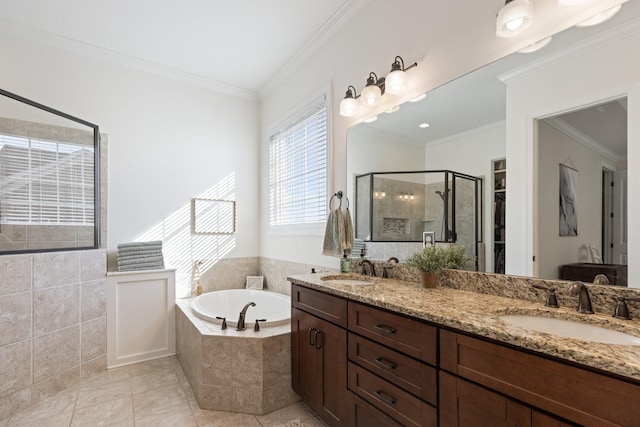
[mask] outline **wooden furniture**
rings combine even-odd
[[[317,291],[294,285],[292,289],[292,327],[291,331],[292,371],[292,387],[306,404],[330,426],[351,426],[350,418],[353,405],[350,395],[347,390],[347,334],[346,330],[347,318],[347,301]]]
[[[640,426],[640,382],[625,379],[480,337],[454,331],[417,319],[294,285],[292,295],[293,314],[292,343],[293,387],[307,405],[331,426],[382,427],[417,426],[497,427]]]
[[[348,302],[348,388],[358,397],[379,409],[386,416],[405,426],[437,426],[437,375],[435,366],[437,359],[437,328],[420,321],[354,302]],[[359,427],[371,426],[368,416],[361,420],[356,412],[355,425]],[[367,415],[372,414],[371,408]],[[383,414],[377,414],[381,419]]]
[[[608,278],[611,285],[627,286],[627,265],[615,264],[581,263],[573,263],[571,264],[566,264],[561,266],[560,277],[563,280],[574,280],[586,282],[593,282],[596,275],[603,274]]]

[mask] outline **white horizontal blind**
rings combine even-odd
[[[93,147],[0,134],[0,224],[41,224],[88,225],[94,223],[94,151]]]
[[[326,104],[323,96],[321,101],[303,113],[301,117],[291,123],[283,130],[273,135],[270,140],[270,202],[269,217],[271,226],[302,225],[322,222],[326,220],[327,208],[327,160],[328,154]]]

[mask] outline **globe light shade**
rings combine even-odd
[[[622,6],[621,4],[618,5],[613,7],[593,16],[593,17],[587,19],[577,24],[576,23],[576,27],[588,27],[597,25],[602,23],[608,20],[612,17],[619,12]]]
[[[590,0],[558,0],[558,5],[563,6],[573,6],[585,3]]]
[[[385,92],[392,94],[400,94],[404,92],[408,89],[408,77],[406,72],[401,70],[395,70],[390,72],[385,79]]]
[[[345,97],[340,104],[340,115],[344,117],[353,117],[357,113],[358,107],[358,102],[355,98],[351,97]]]
[[[496,20],[496,36],[504,38],[516,37],[526,31],[533,23],[533,3],[529,0],[508,0],[504,7],[498,13]]]
[[[375,84],[370,84],[365,87],[362,91],[360,96],[362,104],[368,106],[373,106],[377,104],[380,100],[382,95],[381,89]]]

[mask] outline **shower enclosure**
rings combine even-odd
[[[476,258],[482,234],[482,179],[477,177],[449,170],[430,170],[426,171],[392,172],[374,172],[355,176],[355,232],[356,238],[372,242],[423,242],[423,233],[432,232],[436,242],[451,243],[468,247],[468,256]]]

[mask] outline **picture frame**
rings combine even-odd
[[[559,169],[559,236],[578,236],[578,220],[577,216],[578,202],[578,170],[560,162]]]
[[[423,232],[423,240],[422,238],[423,244],[423,248],[426,248],[431,247],[435,245],[435,232],[433,231],[425,231],[427,232]]]
[[[236,231],[236,202],[227,200],[192,198],[192,234],[234,234]]]
[[[261,290],[263,289],[264,276],[247,276],[246,279],[246,289]]]

